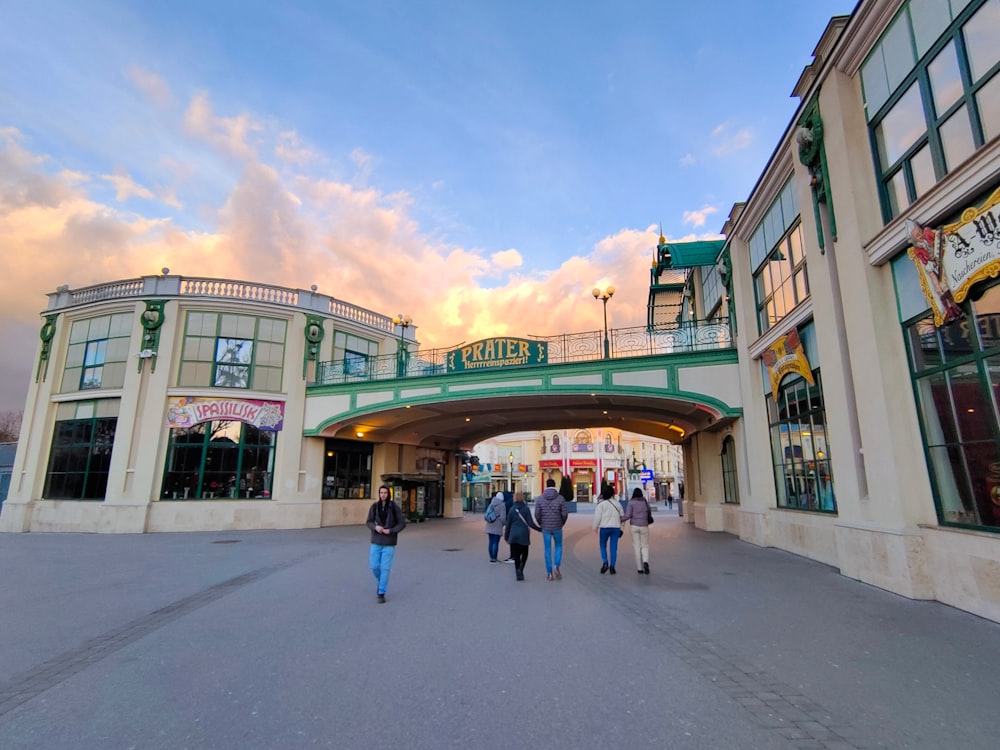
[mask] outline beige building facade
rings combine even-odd
[[[688,442],[688,493],[697,507],[687,518],[702,528],[728,531],[756,544],[777,547],[833,565],[844,574],[909,597],[933,599],[1000,621],[1000,328],[1000,233],[1000,44],[999,0],[862,0],[851,16],[833,18],[796,86],[801,103],[748,200],[735,205],[724,228],[726,247],[716,267],[698,269],[689,280],[705,314],[713,312],[703,290],[712,274],[721,274],[728,288],[715,304],[737,327],[744,418],[719,433],[700,432]]]

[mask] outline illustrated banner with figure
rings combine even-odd
[[[777,402],[779,398],[779,386],[785,375],[792,373],[800,375],[811,385],[815,385],[811,367],[806,355],[797,329],[779,338],[761,355],[769,375],[773,398]]]
[[[910,218],[905,221],[907,234],[912,243],[907,253],[917,267],[923,292],[932,309],[935,325],[941,326],[964,315],[959,305],[966,297],[971,287],[979,281],[1000,276],[1000,188],[979,207],[971,207],[964,210],[959,221],[936,229],[926,228]]]
[[[168,399],[167,426],[176,429],[186,429],[203,422],[222,420],[237,421],[252,425],[263,431],[281,431],[283,424],[284,402],[264,401],[259,400],[192,397],[173,397]]]

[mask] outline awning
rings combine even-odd
[[[698,266],[714,265],[725,243],[725,239],[714,240],[672,243],[666,243],[671,256],[671,267],[676,268],[688,268]]]

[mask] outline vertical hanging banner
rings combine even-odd
[[[924,227],[912,218],[905,221],[907,235],[912,244],[907,253],[918,269],[922,290],[933,312],[935,326],[944,325],[962,316],[963,312],[958,305],[965,299],[971,287],[978,282],[1000,275],[1000,218],[998,212],[1000,193],[999,188],[979,207],[966,208],[957,222],[935,229]]]
[[[762,357],[768,373],[772,391],[772,396],[777,402],[780,382],[785,375],[792,373],[800,375],[811,385],[815,385],[810,364],[806,356],[797,330],[794,330],[775,341],[768,349],[764,351]]]

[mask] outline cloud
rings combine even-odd
[[[713,153],[717,156],[721,157],[748,147],[752,143],[753,137],[749,129],[745,128],[741,129],[736,132],[731,132],[728,123],[724,123],[717,126],[712,132],[712,136],[715,144],[713,148]]]
[[[158,75],[136,65],[131,65],[125,72],[126,78],[150,101],[159,107],[166,107],[174,101],[169,85]]]
[[[137,197],[147,199],[153,199],[154,195],[152,191],[136,183],[123,167],[116,167],[113,175],[101,175],[102,179],[112,184],[116,191],[116,200],[123,202],[133,197]]]
[[[702,227],[706,222],[707,217],[712,214],[717,213],[718,209],[711,206],[705,206],[698,211],[683,211],[683,223],[692,225],[695,227]]]
[[[523,265],[523,259],[520,253],[515,248],[493,253],[490,259],[492,265],[503,270],[507,270],[519,267]]]
[[[256,158],[256,146],[250,142],[253,135],[263,130],[263,125],[245,113],[231,118],[218,117],[214,113],[207,94],[202,91],[192,99],[184,116],[184,126],[188,134],[207,143],[222,153],[244,160]]]
[[[305,166],[320,159],[319,154],[314,150],[303,145],[297,132],[293,130],[279,133],[275,150],[275,155],[284,162],[298,166]]]
[[[686,153],[680,160],[680,165],[683,167],[690,167],[696,165],[696,158],[690,153]]]

